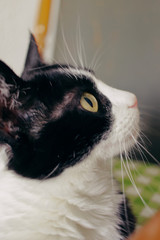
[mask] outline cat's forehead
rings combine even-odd
[[[85,77],[87,79],[92,81],[93,82],[95,77],[94,72],[91,70],[86,68],[86,69],[70,66],[66,66],[59,68],[62,73],[70,74],[71,75],[75,77],[75,78],[79,78],[80,76],[80,78]]]
[[[96,79],[93,71],[89,69],[84,69],[76,67],[75,67],[68,65],[60,65],[56,64],[58,65],[54,65],[50,68],[51,72],[50,77],[54,77],[53,78],[57,76],[57,77],[65,79],[66,78],[73,79],[79,81],[77,80],[82,80],[82,79],[86,80],[86,83],[89,82],[93,85],[95,85],[95,81]]]
[[[93,94],[94,92],[98,93],[98,91],[96,82],[96,78],[94,74],[94,73],[87,69],[83,69],[70,66],[62,65],[54,65],[52,66],[47,66],[41,69],[41,71],[35,71],[35,74],[33,74],[33,78],[27,83],[31,82],[32,86],[32,82],[36,82],[36,86],[43,87],[43,91],[45,91],[45,89],[52,89],[54,93],[60,91],[61,93],[75,89],[76,89],[83,92],[84,91],[91,91]]]

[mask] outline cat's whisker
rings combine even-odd
[[[57,166],[46,176],[41,180],[45,180],[51,177],[54,172],[58,169],[59,165],[58,163]]]
[[[142,116],[141,119],[141,129],[143,129],[143,131],[144,131],[148,134],[152,136],[157,136],[159,137],[160,135],[160,131],[159,122],[158,120],[160,119],[156,119],[154,120],[154,124],[153,126],[152,122],[150,122],[150,120],[145,121],[147,120]],[[151,118],[153,122],[153,116],[152,118],[150,117]]]
[[[142,159],[145,166],[147,167],[146,165],[146,161],[148,165],[149,163],[148,159],[146,155],[139,144],[137,144],[141,142],[140,141],[142,142],[141,145],[143,144],[146,149],[147,149],[146,143],[144,141],[142,136],[142,132],[140,132],[139,137],[139,142],[138,139],[134,139],[136,138],[132,135],[134,134],[130,134],[132,138],[135,143],[135,147],[134,145],[135,148],[139,153]],[[150,140],[147,138],[146,138],[149,143],[151,144]],[[145,135],[144,136],[145,138]]]
[[[128,163],[128,157],[129,159],[128,154],[126,150],[125,143],[124,141],[123,144],[123,151],[125,155],[125,159],[127,164],[129,174],[134,181],[130,168],[130,165]]]
[[[63,69],[64,72],[68,77],[73,78],[73,77],[70,73],[67,68],[63,67],[61,64],[57,64],[59,65],[61,69]]]
[[[123,160],[122,151],[121,144],[119,141],[120,151],[120,155],[121,165],[121,169],[122,177],[121,175],[122,183],[122,188],[123,198],[124,208],[124,212],[126,220],[127,226],[127,231],[130,232],[129,229],[129,223],[128,218],[127,207],[125,194],[125,190],[124,177],[124,171],[123,164]]]
[[[131,159],[137,159],[136,153],[135,150],[136,149],[134,145],[129,151],[129,153],[131,157]]]
[[[93,71],[97,71],[98,67],[99,69],[99,64],[101,61],[101,59],[103,55],[102,52],[100,55],[100,51],[101,47],[99,47],[96,51],[94,55],[90,65],[89,68],[95,70]]]
[[[145,207],[147,207],[149,210],[150,212],[150,208],[149,207],[141,195],[136,184],[131,172],[127,159],[126,158],[127,166],[126,165],[123,158],[122,154],[120,155],[121,159],[121,163],[123,166],[129,179],[131,182],[134,188],[141,200]],[[121,151],[122,153],[122,150]]]
[[[138,144],[137,140],[136,140],[134,148],[138,151],[142,159],[145,166],[146,166],[146,162],[149,163],[147,157],[146,156]],[[132,139],[133,137],[133,135],[131,134]]]
[[[141,115],[144,119],[144,117],[153,119],[158,120],[160,120],[160,112],[159,114],[157,113],[153,114],[148,112],[141,111]]]
[[[136,140],[134,136],[132,134],[132,137],[136,144],[137,143],[139,146],[140,147],[154,160],[159,166],[160,164],[160,162],[147,150],[140,142]]]
[[[66,40],[63,28],[61,27],[62,36],[65,47],[72,61],[76,68],[78,68],[77,63],[72,55]]]
[[[139,107],[141,109],[147,110],[151,110],[155,112],[160,113],[160,110],[154,107],[155,106],[146,105],[148,106],[144,105],[141,104]],[[152,116],[152,115],[151,114],[151,116]]]
[[[142,150],[139,146],[140,145],[136,144],[136,148],[140,155],[145,166],[147,167],[146,162],[149,163],[149,162],[146,156]]]
[[[145,140],[147,140],[147,143],[151,145],[152,145],[152,143],[149,138],[145,135],[143,131],[140,131],[139,136],[140,139],[144,145],[146,145]]]
[[[87,66],[87,62],[86,57],[84,45],[82,38],[81,29],[80,22],[80,18],[78,18],[77,27],[77,32],[76,43],[76,47],[77,51],[76,51],[78,54],[78,58],[80,65],[83,69]]]
[[[145,206],[149,208],[149,207],[141,195],[136,185],[135,180],[134,181],[132,174],[131,176],[130,168],[129,170],[127,165],[127,168],[123,159],[122,161],[123,165],[128,176],[130,181],[131,181],[132,184],[137,193],[144,205]]]
[[[145,131],[146,132],[150,135],[156,137],[156,136],[159,137],[160,135],[160,130],[158,126],[157,128],[155,127],[149,126],[149,128],[146,128]]]
[[[69,68],[70,64],[67,54],[67,51],[64,45],[63,44],[63,49],[61,48],[59,48],[60,55],[61,55],[64,60],[64,61],[66,65],[67,66],[68,66]]]
[[[132,169],[139,175],[141,175],[136,166],[133,160],[128,156],[127,157],[129,161],[132,166]]]
[[[112,191],[112,195],[114,192],[114,179],[113,175],[114,177],[113,170],[113,158],[110,159],[111,163],[110,167],[111,166],[110,168],[111,170],[110,169],[111,173],[110,171],[111,175],[111,179]]]

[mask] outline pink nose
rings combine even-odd
[[[133,104],[129,105],[128,108],[136,108],[138,104],[138,101],[136,96],[134,94]]]

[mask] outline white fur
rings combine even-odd
[[[54,178],[42,180],[36,180],[24,178],[6,169],[7,158],[4,149],[1,150],[0,173],[0,239],[7,240],[86,240],[118,240],[122,239],[118,231],[117,227],[120,222],[118,215],[119,204],[122,202],[122,195],[118,194],[119,189],[111,174],[111,158],[115,155],[119,153],[120,149],[119,143],[123,142],[128,149],[133,143],[130,137],[130,133],[137,135],[138,123],[138,112],[136,108],[128,108],[128,104],[133,96],[128,93],[113,90],[101,82],[95,79],[97,85],[100,90],[109,97],[113,105],[113,113],[115,116],[115,122],[113,126],[113,130],[109,133],[107,140],[103,139],[92,151],[88,157],[78,164],[65,170],[62,174]],[[125,94],[125,101],[123,97]]]

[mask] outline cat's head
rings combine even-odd
[[[36,43],[32,35],[31,36],[30,45],[22,77],[18,77],[6,64],[0,61],[0,141],[11,146],[12,154],[8,163],[9,168],[26,177],[37,178],[41,178],[57,176],[65,169],[81,162],[96,149],[96,157],[106,160],[116,155],[125,148],[126,149],[131,147],[138,134],[138,123],[139,121],[136,98],[133,94],[115,89],[108,86],[96,78],[93,72],[86,69],[76,68],[72,66],[56,64],[52,65],[47,65],[41,60]]]

